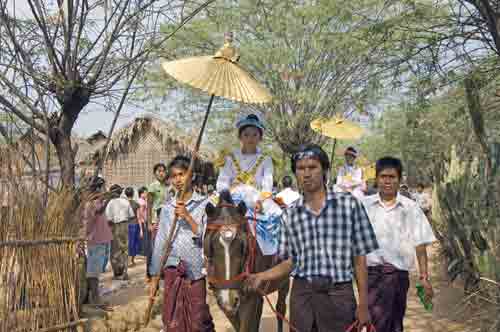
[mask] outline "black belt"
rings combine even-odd
[[[408,273],[408,271],[398,269],[394,266],[390,264],[386,263],[386,264],[377,265],[373,266],[368,266],[368,272],[372,272],[385,274],[398,273]]]
[[[294,277],[294,279],[298,279],[312,285],[318,285],[339,286],[347,284],[352,284],[352,280],[348,281],[343,281],[341,282],[335,281],[335,279],[331,277],[315,276],[314,277],[310,277],[306,278],[302,277]]]

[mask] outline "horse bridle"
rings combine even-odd
[[[232,242],[244,226],[247,230],[246,235],[248,250],[244,264],[243,271],[230,279],[218,278],[208,275],[207,277],[210,287],[217,289],[240,289],[244,280],[253,270],[255,265],[256,249],[256,239],[252,234],[251,228],[247,221],[229,224],[225,223],[207,223],[206,230],[210,230],[219,233],[224,240]],[[222,203],[216,207],[220,208],[238,208],[233,204]],[[207,256],[208,261],[207,264],[207,270],[211,272],[210,265],[211,257]],[[254,230],[255,232],[257,220],[255,215],[253,225]],[[233,227],[238,230],[235,232],[228,229]]]

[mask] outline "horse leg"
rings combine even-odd
[[[289,280],[285,281],[287,282],[283,282],[282,286],[279,288],[278,293],[278,297],[276,305],[276,311],[282,316],[280,317],[285,317],[287,308],[286,305],[286,300],[289,290]],[[277,317],[277,331],[279,332],[283,332],[283,321],[284,320],[279,317]]]
[[[239,310],[240,329],[236,332],[258,332],[259,330],[263,307],[263,300],[261,296],[255,293],[246,293],[243,298]]]

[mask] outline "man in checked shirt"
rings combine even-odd
[[[280,233],[278,253],[283,260],[280,264],[264,272],[253,274],[248,277],[247,284],[250,289],[260,288],[267,281],[282,279],[291,274],[294,278],[290,299],[290,324],[300,332],[344,332],[357,319],[357,328],[360,332],[370,321],[367,298],[367,274],[366,255],[379,247],[369,219],[361,203],[349,193],[337,193],[327,190],[326,183],[330,167],[328,155],[317,145],[302,146],[292,158],[292,170],[304,195],[294,207],[285,212]],[[356,305],[352,282],[354,269],[360,302]]]

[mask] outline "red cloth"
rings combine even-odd
[[[186,278],[185,264],[181,261],[177,267],[164,269],[164,291],[163,322],[168,332],[211,332],[215,331],[213,322],[206,299],[206,283],[205,278],[192,281]]]

